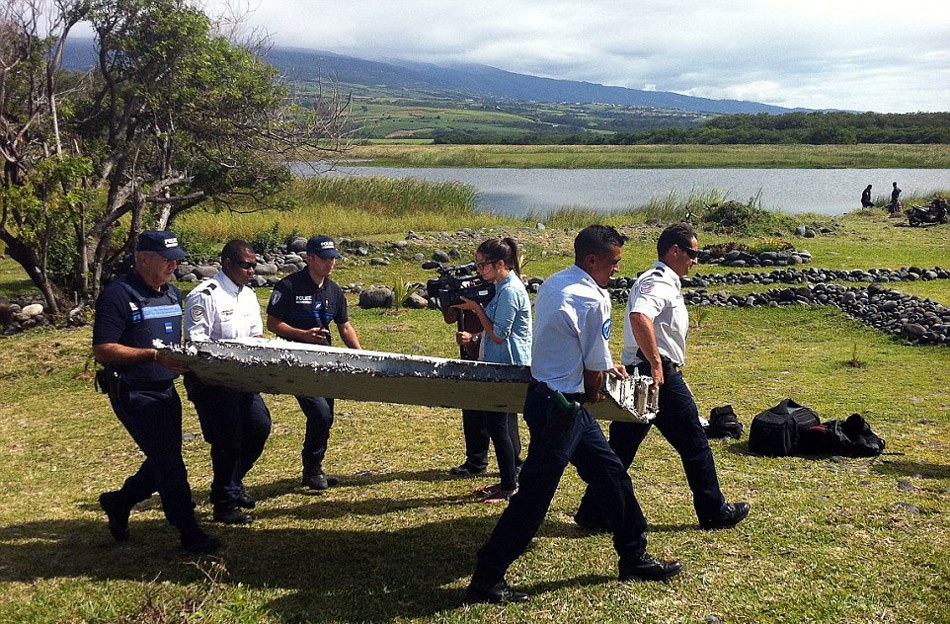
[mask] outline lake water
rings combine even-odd
[[[872,184],[872,198],[890,194],[892,182],[896,181],[906,197],[938,190],[950,190],[950,170],[944,169],[521,169],[499,168],[403,168],[339,166],[331,175],[409,177],[432,181],[457,181],[469,184],[478,190],[478,207],[509,215],[521,215],[533,209],[543,214],[564,206],[581,206],[606,211],[613,211],[646,204],[652,196],[665,197],[673,191],[686,195],[693,191],[717,189],[727,193],[727,198],[744,202],[759,193],[763,208],[788,212],[811,212],[834,215],[860,208],[860,196],[867,184]],[[313,174],[308,167],[296,166],[295,171],[303,177]]]

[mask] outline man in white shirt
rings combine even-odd
[[[533,378],[525,401],[524,418],[531,433],[531,441],[520,477],[520,489],[512,498],[487,543],[479,551],[476,569],[466,593],[468,602],[527,602],[528,595],[511,589],[503,578],[510,564],[522,554],[541,525],[567,463],[573,463],[581,477],[594,489],[614,527],[614,546],[619,556],[620,580],[665,580],[682,571],[679,562],[656,560],[646,553],[646,520],[637,501],[629,475],[606,442],[602,430],[582,404],[601,400],[604,374],[627,377],[622,366],[614,366],[608,344],[611,328],[611,301],[604,288],[612,274],[617,272],[626,238],[610,226],[592,225],[581,231],[575,239],[575,265],[552,276],[540,287],[535,308],[531,371]],[[566,398],[567,407],[558,406]]]
[[[680,369],[686,364],[686,343],[689,327],[688,314],[682,294],[680,278],[686,276],[698,257],[698,241],[693,228],[685,223],[670,225],[661,234],[657,243],[658,261],[638,278],[630,292],[624,322],[624,345],[622,360],[629,372],[636,370],[653,378],[653,383],[659,387],[659,413],[651,424],[613,422],[610,426],[610,445],[626,468],[630,466],[643,439],[654,424],[681,456],[700,526],[704,529],[727,528],[739,523],[749,514],[749,503],[726,503],[720,488],[713,456],[699,418],[698,410]],[[578,525],[592,530],[609,530],[610,523],[590,486],[575,516]]]
[[[243,479],[261,454],[271,429],[271,416],[259,394],[205,384],[193,374],[187,373],[184,380],[189,399],[194,403],[205,439],[211,446],[213,477],[211,492],[214,520],[228,524],[248,524],[254,519],[243,509],[253,509],[257,502],[244,490]],[[221,253],[222,268],[215,276],[196,287],[186,298],[184,321],[185,339],[192,341],[213,341],[262,336],[263,326],[260,305],[253,290],[247,286],[257,264],[257,258],[252,248],[245,241],[233,240],[226,244]]]

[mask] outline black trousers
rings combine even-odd
[[[184,383],[189,399],[194,403],[205,439],[211,446],[211,453],[213,477],[211,488],[211,502],[217,504],[235,504],[243,490],[243,479],[260,456],[271,431],[272,422],[270,414],[260,395],[256,393],[242,392],[218,386],[203,384],[195,375],[185,374]]]
[[[182,404],[172,381],[138,385],[131,387],[120,380],[110,383],[109,394],[111,405],[118,418],[146,457],[136,473],[126,479],[118,493],[122,502],[130,506],[147,499],[156,491],[160,495],[165,516],[169,523],[181,530],[195,525],[194,505],[182,455]]]
[[[570,463],[576,467],[579,475],[597,495],[614,527],[614,546],[619,555],[622,567],[625,560],[636,561],[646,550],[646,521],[635,495],[630,477],[608,444],[598,423],[583,409],[564,433],[554,441],[545,432],[552,409],[551,393],[542,383],[527,392],[524,414],[531,436],[528,451],[520,476],[520,488],[508,504],[488,541],[479,551],[473,582],[491,585],[502,580],[510,564],[522,554],[542,524],[565,468]]]
[[[466,449],[466,465],[476,471],[481,471],[487,468],[488,462],[489,446],[492,439],[489,422],[496,423],[499,413],[474,410],[462,410],[463,431]],[[519,428],[519,421],[517,413],[507,413],[506,418],[507,429],[516,463],[518,464],[522,449]],[[492,425],[497,429],[497,423]]]
[[[642,442],[654,425],[680,456],[692,495],[696,514],[701,522],[716,517],[726,503],[721,491],[713,455],[705,432],[699,420],[699,413],[693,397],[681,373],[671,367],[664,368],[664,384],[660,387],[658,416],[651,422],[646,424],[621,422],[612,422],[609,429],[609,443],[626,469],[630,467]],[[583,524],[591,526],[608,526],[606,515],[597,503],[593,492],[588,487],[577,513],[577,519]],[[650,363],[643,362],[636,367],[642,374],[651,375]],[[633,372],[634,367],[628,365],[628,372]]]
[[[334,399],[330,398],[297,396],[297,401],[306,417],[306,429],[302,452],[302,459],[304,467],[321,467],[327,451],[329,436],[334,420]]]

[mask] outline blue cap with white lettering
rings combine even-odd
[[[315,235],[308,240],[306,250],[307,253],[315,254],[322,259],[326,260],[332,258],[337,258],[341,257],[335,248],[335,244],[334,239],[326,235]]]
[[[155,252],[167,259],[174,260],[179,260],[190,256],[179,245],[177,236],[174,232],[166,231],[149,230],[143,232],[139,235],[137,248],[138,252],[147,251]]]

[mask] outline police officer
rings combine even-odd
[[[267,328],[276,335],[289,340],[314,344],[331,345],[330,322],[336,323],[341,338],[346,346],[353,349],[362,349],[355,330],[349,321],[347,303],[342,289],[329,278],[339,257],[333,238],[325,235],[315,235],[308,240],[306,250],[306,268],[283,279],[275,286],[267,308]],[[306,417],[306,431],[302,453],[303,465],[303,485],[315,490],[324,490],[338,483],[338,479],[325,475],[323,467],[331,427],[334,419],[332,398],[297,396],[297,400]]]
[[[260,395],[206,384],[192,373],[185,373],[184,382],[190,400],[194,403],[206,441],[211,445],[213,477],[211,492],[214,520],[228,524],[249,524],[253,518],[242,509],[253,509],[257,503],[245,490],[242,480],[260,456],[271,430],[271,416]],[[186,299],[184,327],[186,340],[195,341],[216,341],[263,336],[263,327],[260,305],[254,292],[247,284],[254,274],[257,258],[251,246],[242,240],[232,240],[225,245],[221,253],[222,269],[213,277],[192,290]]]
[[[686,222],[669,226],[661,234],[657,243],[658,261],[638,278],[630,292],[624,320],[624,346],[622,358],[629,372],[638,369],[641,374],[650,375],[659,389],[659,412],[651,424],[611,422],[609,443],[625,467],[629,468],[643,439],[654,424],[680,455],[693,497],[695,510],[702,529],[728,528],[742,521],[749,514],[750,504],[743,502],[732,504],[726,503],[720,488],[713,456],[692,395],[680,371],[686,360],[685,351],[689,323],[688,314],[681,291],[680,278],[686,276],[698,257],[698,242],[694,230]],[[605,512],[597,503],[594,491],[589,487],[574,519],[581,527],[597,530],[608,530],[610,523]]]
[[[130,508],[159,491],[166,519],[180,531],[181,543],[185,549],[198,553],[211,553],[221,546],[220,541],[204,532],[196,522],[190,488],[182,455],[182,416],[181,403],[173,380],[187,369],[153,348],[156,340],[168,345],[181,343],[182,315],[180,291],[171,283],[178,260],[187,257],[172,231],[146,231],[139,236],[134,270],[107,287],[98,297],[93,332],[94,357],[107,368],[100,379],[107,390],[115,413],[146,457],[138,471],[127,479],[121,489],[101,494],[99,501],[108,518],[110,532],[118,542],[129,539]]]
[[[522,554],[541,525],[567,463],[574,463],[581,477],[598,493],[614,525],[614,545],[619,557],[620,580],[665,580],[682,571],[679,562],[658,561],[646,553],[646,521],[636,498],[629,475],[607,443],[600,427],[581,403],[601,401],[604,374],[626,377],[623,367],[613,365],[609,347],[611,302],[605,287],[611,275],[617,271],[626,238],[609,226],[593,225],[582,230],[574,240],[575,265],[552,276],[541,285],[536,302],[531,371],[533,378],[525,401],[524,416],[532,437],[520,477],[520,489],[512,498],[489,539],[478,553],[477,565],[467,592],[468,602],[526,602],[528,595],[510,589],[504,578],[508,566]],[[562,398],[572,405],[562,408]]]

